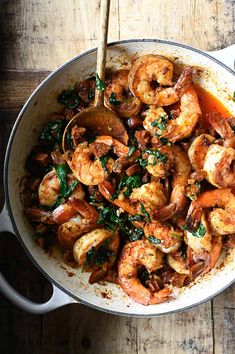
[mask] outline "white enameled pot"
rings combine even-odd
[[[4,168],[4,185],[6,202],[0,217],[0,230],[15,234],[28,255],[38,268],[53,285],[53,294],[50,300],[43,304],[36,304],[18,294],[0,274],[0,289],[2,293],[18,306],[29,312],[40,314],[70,303],[82,303],[97,309],[119,315],[134,316],[156,316],[184,310],[208,300],[218,294],[234,282],[235,277],[234,250],[227,258],[222,266],[212,270],[210,274],[199,280],[193,285],[179,292],[174,300],[157,305],[145,306],[138,304],[129,299],[118,286],[113,284],[101,285],[97,284],[89,285],[88,280],[89,275],[76,269],[74,277],[68,277],[67,272],[60,267],[63,262],[60,252],[54,250],[54,257],[50,257],[34,242],[34,232],[23,214],[23,209],[20,199],[19,180],[25,174],[24,165],[26,157],[37,140],[38,135],[43,125],[51,114],[59,109],[56,98],[59,92],[72,86],[79,80],[85,78],[94,73],[96,62],[96,49],[92,49],[79,55],[66,63],[52,73],[41,83],[28,100],[21,111],[12,130],[6,153]],[[146,54],[153,53],[160,54],[171,58],[179,70],[182,65],[191,65],[201,69],[200,74],[194,79],[202,86],[219,98],[230,111],[235,116],[235,103],[232,96],[235,89],[235,74],[234,70],[235,44],[218,52],[206,53],[185,45],[167,41],[157,40],[126,40],[109,44],[107,58],[107,66],[116,69],[122,67],[130,67],[130,63],[133,58]],[[66,266],[68,271],[75,271]]]

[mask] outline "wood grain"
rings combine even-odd
[[[2,41],[1,69],[25,69],[52,70],[70,58],[87,49],[97,46],[100,5],[99,0],[55,0],[51,1],[39,0],[13,0],[1,2],[2,20],[0,24],[0,29]],[[112,41],[131,38],[156,38],[167,39],[187,43],[205,50],[215,50],[235,42],[235,30],[234,26],[235,2],[230,0],[187,0],[170,0],[166,1],[158,0],[111,0],[111,7],[109,33],[108,40]]]
[[[112,316],[80,305],[70,305],[43,316],[34,316],[17,309],[0,294],[0,354],[76,354],[88,353],[97,354],[102,353],[117,354],[121,353],[136,354],[150,353],[169,354],[196,354],[200,353],[231,354],[235,353],[234,333],[234,315],[235,285],[211,301],[185,312],[173,315],[150,319],[141,319]],[[49,72],[81,51],[97,45],[100,4],[99,0],[55,0],[51,1],[37,0],[2,0],[0,4],[1,57],[0,92],[0,160],[2,169],[3,155],[9,133],[18,113],[26,99]],[[162,38],[184,42],[203,49],[210,50],[221,48],[235,42],[235,2],[231,0],[167,0],[169,1],[111,0],[109,41],[130,38]],[[0,268],[12,284],[24,295],[35,301],[44,301],[50,294],[50,285],[34,267],[16,240],[6,233],[0,235]],[[3,197],[1,189],[0,198],[2,203]]]

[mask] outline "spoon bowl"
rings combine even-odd
[[[64,152],[72,148],[71,147],[68,141],[67,136],[68,132],[70,131],[72,127],[76,125],[84,127],[88,129],[88,130],[96,135],[106,135],[111,136],[126,145],[127,145],[128,141],[128,135],[126,130],[121,120],[117,117],[115,113],[103,106],[98,107],[90,108],[76,114],[70,121],[67,125],[64,132],[63,137],[62,144]]]

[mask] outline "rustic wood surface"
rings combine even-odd
[[[102,313],[80,305],[71,305],[42,316],[30,315],[16,308],[0,294],[0,354],[39,354],[90,353],[94,354],[145,353],[173,354],[192,353],[202,353],[229,354],[235,353],[234,332],[234,311],[235,287],[232,287],[213,300],[186,312],[159,318],[145,319],[118,317]],[[96,46],[98,34],[97,30],[100,5],[99,0],[10,0],[0,0],[1,63],[0,84],[0,129],[1,169],[3,161],[3,154],[7,138],[17,114],[26,99],[48,72],[83,50]],[[231,0],[151,0],[111,0],[111,7],[109,41],[128,38],[155,38],[170,39],[190,44],[205,50],[213,50],[225,47],[235,42],[235,2]],[[49,297],[50,285],[32,265],[15,239],[9,234],[0,234],[0,268],[10,282],[24,295],[35,301],[42,301]],[[3,194],[1,189],[0,197],[3,201]]]

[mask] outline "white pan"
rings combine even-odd
[[[229,256],[222,267],[213,269],[211,273],[179,293],[173,301],[151,306],[144,306],[136,303],[129,299],[118,286],[113,284],[101,285],[97,284],[89,285],[88,280],[89,274],[76,270],[74,277],[68,277],[66,271],[61,268],[63,261],[60,253],[55,250],[54,257],[49,257],[34,241],[34,231],[24,216],[20,196],[19,180],[25,174],[24,165],[26,157],[37,140],[40,130],[51,114],[59,109],[56,98],[59,92],[72,86],[77,81],[87,77],[94,72],[96,64],[96,49],[92,49],[67,62],[47,77],[34,92],[28,100],[21,111],[12,130],[8,145],[5,159],[4,172],[5,206],[0,216],[0,231],[9,231],[15,234],[31,260],[53,285],[53,294],[50,300],[43,304],[36,304],[24,298],[15,291],[0,274],[0,290],[13,302],[18,306],[32,313],[40,314],[70,303],[82,303],[97,309],[119,315],[136,316],[155,316],[184,310],[206,301],[218,294],[232,284],[235,278],[234,251]],[[178,68],[181,64],[196,66],[202,68],[201,73],[195,80],[221,100],[235,116],[235,103],[232,98],[235,87],[235,74],[234,70],[235,45],[220,51],[209,54],[185,45],[172,42],[157,40],[127,40],[109,44],[107,66],[117,69],[121,66],[130,66],[130,59],[144,54],[155,53],[167,56],[173,60]],[[66,266],[68,271],[75,271]],[[214,59],[212,55],[219,59]]]

